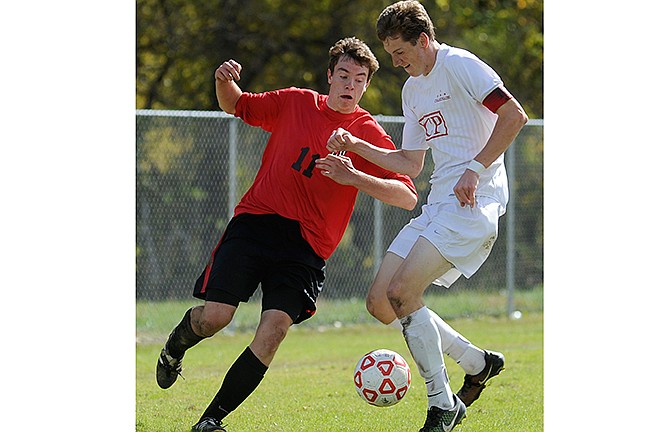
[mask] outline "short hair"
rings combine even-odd
[[[330,72],[335,73],[335,67],[341,57],[350,58],[360,65],[368,68],[369,73],[367,78],[368,82],[371,80],[372,76],[379,68],[379,62],[371,50],[366,43],[354,37],[350,37],[339,40],[329,51],[330,58],[329,67]]]
[[[434,26],[430,17],[422,4],[415,0],[403,0],[390,5],[383,10],[378,18],[376,28],[378,37],[382,42],[389,38],[401,37],[403,41],[410,42],[414,46],[417,42],[421,33],[426,33],[430,40],[435,40],[435,34]]]

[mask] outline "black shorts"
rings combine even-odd
[[[209,262],[195,284],[193,295],[200,299],[238,306],[240,302],[247,302],[260,285],[263,293],[262,300],[262,310],[275,309],[288,313],[296,324],[313,316],[316,310],[316,300],[322,289],[325,276],[325,261],[316,254],[301,234],[299,222],[276,215],[239,214],[230,221],[219,243],[213,252]]]

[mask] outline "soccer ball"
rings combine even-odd
[[[385,407],[394,405],[402,399],[410,388],[411,374],[408,364],[401,355],[393,351],[385,349],[377,349],[364,355],[357,364],[354,371],[354,382],[357,393],[369,404],[380,407]]]

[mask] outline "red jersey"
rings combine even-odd
[[[324,259],[329,258],[341,240],[353,211],[358,191],[355,187],[342,185],[322,175],[315,168],[316,160],[328,154],[326,147],[327,140],[335,129],[342,127],[354,135],[379,147],[396,149],[391,138],[367,111],[357,106],[353,113],[347,114],[336,112],[326,105],[327,97],[311,90],[292,88],[261,93],[243,93],[237,102],[235,115],[250,125],[258,126],[271,133],[262,157],[261,165],[254,181],[235,209],[235,216],[242,213],[263,214],[275,214],[300,222],[302,235],[318,255]],[[416,192],[410,177],[386,170],[353,153],[347,153],[355,169],[379,178],[399,180]]]

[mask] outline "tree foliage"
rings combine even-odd
[[[375,24],[378,15],[391,0],[320,0],[137,0],[136,27],[137,108],[201,110],[218,110],[214,92],[213,73],[222,61],[233,58],[242,64],[243,70],[240,86],[243,90],[262,91],[291,86],[308,87],[323,93],[327,92],[326,72],[329,48],[341,37],[355,36],[367,42],[378,57],[381,67],[360,104],[374,114],[401,115],[400,90],[407,76],[403,70],[394,68],[389,57],[376,37]],[[489,64],[500,74],[509,90],[518,98],[531,117],[543,117],[543,27],[542,23],[543,5],[540,0],[423,0],[423,4],[434,21],[438,41],[470,50]]]
[[[148,109],[219,110],[214,93],[214,71],[221,62],[234,57],[243,67],[240,88],[257,92],[292,86],[311,88],[325,94],[328,90],[326,75],[329,48],[339,39],[353,35],[367,42],[379,59],[381,66],[360,104],[373,114],[401,115],[401,88],[408,76],[403,69],[395,68],[376,36],[375,23],[380,11],[393,0],[187,0],[137,0],[136,27],[136,107]],[[183,288],[200,269],[202,259],[225,226],[225,209],[229,206],[226,187],[235,176],[238,197],[252,182],[265,137],[259,128],[245,128],[240,137],[240,149],[250,149],[255,156],[240,157],[235,174],[226,171],[227,152],[221,150],[221,142],[227,142],[228,127],[212,126],[208,120],[153,118],[138,116],[137,130],[138,250],[138,296],[152,296],[150,288],[185,296]],[[422,2],[434,21],[438,41],[469,50],[493,67],[532,118],[543,118],[543,53],[542,2],[537,0],[426,0]],[[517,274],[517,287],[529,287],[542,282],[543,219],[542,214],[542,173],[543,141],[541,128],[524,129],[516,145],[518,166],[514,183],[518,212],[516,255],[523,270]],[[344,240],[329,262],[329,285],[365,290],[371,281],[374,262],[369,229],[364,228],[373,220],[373,206],[358,204]],[[500,286],[506,251],[504,241],[499,241],[489,260],[467,286]],[[408,219],[406,212],[384,206],[384,244],[388,244]],[[428,192],[432,161],[427,158],[423,173],[414,180],[423,203]],[[401,124],[384,124],[398,146],[401,142]],[[173,258],[157,259],[157,251],[168,251]],[[504,217],[500,235],[504,239],[505,221]]]

